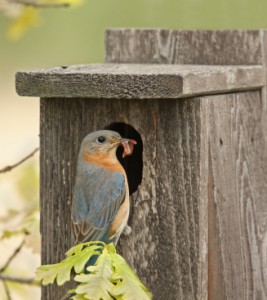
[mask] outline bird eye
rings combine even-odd
[[[103,136],[99,136],[96,141],[99,143],[104,143],[106,140],[107,139]]]

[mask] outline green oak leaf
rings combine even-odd
[[[58,264],[40,266],[37,271],[37,280],[42,282],[42,285],[53,283],[56,279],[57,285],[61,285],[70,279],[71,270],[74,269],[75,275],[74,280],[80,284],[74,289],[69,291],[73,300],[137,300],[148,300],[152,299],[152,295],[142,283],[138,277],[124,259],[116,253],[116,247],[112,244],[105,245],[103,242],[96,241],[76,245],[69,250],[66,254],[66,258]],[[98,258],[93,266],[88,267],[89,274],[84,274],[84,269],[87,262],[93,255],[98,255]]]
[[[38,268],[36,274],[36,280],[40,282],[44,285],[52,284],[56,280],[58,286],[62,286],[65,282],[70,280],[70,274],[73,267],[75,272],[76,273],[80,274],[83,270],[88,260],[94,255],[99,255],[103,247],[101,242],[90,242],[88,243],[78,244],[70,249],[66,254],[67,257],[62,261],[60,263],[48,265],[43,265]]]
[[[142,283],[138,277],[133,271],[124,259],[119,255],[115,253],[110,254],[112,262],[114,268],[114,272],[112,278],[113,282],[116,284],[113,290],[112,294],[116,299],[127,300],[148,300],[152,299],[152,295]]]
[[[96,300],[112,300],[111,294],[114,288],[114,284],[111,282],[113,271],[112,265],[112,261],[109,252],[106,246],[103,251],[97,260],[94,266],[90,266],[86,269],[91,272],[88,274],[83,274],[75,276],[74,280],[81,283],[78,286],[75,291],[77,295],[72,299],[77,300],[84,299],[77,296],[82,295],[85,299]]]
[[[88,300],[88,298],[85,298],[84,295],[79,294],[74,296],[70,299],[75,300]]]

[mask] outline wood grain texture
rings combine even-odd
[[[201,104],[201,109],[205,115],[208,134],[207,147],[208,165],[208,188],[209,208],[208,212],[209,222],[208,238],[209,244],[208,253],[209,261],[209,299],[234,299],[238,300],[261,299],[267,299],[267,261],[266,257],[267,249],[267,203],[266,199],[267,191],[267,150],[264,138],[265,134],[262,124],[262,104],[260,92],[249,92],[247,93],[232,94],[221,96],[203,97]]]
[[[41,201],[42,263],[51,263],[63,258],[65,252],[71,245],[70,222],[70,210],[77,156],[81,140],[88,132],[102,128],[114,122],[125,122],[135,127],[142,136],[144,147],[143,157],[144,163],[143,178],[138,197],[133,204],[135,208],[132,218],[133,234],[121,238],[118,249],[152,291],[156,300],[199,299],[210,299],[257,300],[266,298],[267,276],[266,264],[267,258],[266,219],[267,170],[266,123],[266,103],[258,91],[240,93],[198,97],[176,100],[107,99],[53,98],[41,100]],[[251,65],[261,64],[265,66],[263,44],[264,36],[261,31],[216,31],[119,30],[107,32],[107,62],[120,63],[135,63]],[[67,288],[45,287],[42,292],[42,300],[58,299]]]
[[[16,88],[19,95],[24,96],[55,97],[81,97],[115,99],[113,98],[136,99],[168,99],[186,97],[197,95],[224,93],[234,91],[253,89],[261,87],[266,84],[265,71],[262,66],[199,66],[195,65],[191,66],[135,64],[94,64],[90,65],[73,66],[66,68],[57,68],[20,72],[16,73]]]
[[[262,125],[264,129],[265,132],[267,132],[267,89],[266,84],[262,89],[262,100],[263,98],[262,105]],[[267,30],[262,30],[261,32],[261,36],[262,54],[262,64],[264,67],[266,71],[267,69]],[[267,133],[265,136],[265,142],[267,146]]]
[[[261,116],[262,105],[259,91],[245,93],[211,96],[176,101],[144,100],[127,101],[121,100],[111,100],[67,99],[42,99],[41,157],[42,249],[42,263],[52,263],[62,259],[64,252],[71,246],[70,231],[70,211],[76,161],[81,140],[88,132],[102,128],[114,121],[128,123],[135,127],[141,135],[144,145],[143,159],[144,163],[143,177],[132,220],[132,234],[121,238],[118,249],[152,291],[155,299],[185,299],[207,299],[207,275],[209,279],[209,299],[264,299],[267,294],[266,288],[267,212],[266,198],[267,188],[267,152],[264,143]],[[48,287],[43,290],[43,299],[57,299],[64,291]],[[209,260],[209,271],[207,264],[207,256]]]
[[[106,62],[111,63],[142,63],[181,64],[214,65],[253,65],[262,64],[263,59],[262,46],[262,30],[222,30],[224,31],[198,30],[193,31],[183,30],[151,29],[111,29],[106,31]]]
[[[71,211],[72,195],[76,165],[77,154],[79,150],[80,136],[76,135],[77,131],[82,133],[83,131],[81,124],[76,122],[82,113],[82,107],[71,105],[71,113],[64,110],[64,101],[60,102],[62,106],[58,105],[53,105],[54,101],[49,101],[45,99],[41,99],[40,110],[40,200],[41,218],[40,222],[41,242],[42,247],[41,252],[41,263],[46,264],[57,263],[65,257],[65,252],[72,246],[70,216]],[[58,287],[54,285],[42,288],[42,299],[59,299],[71,286],[67,284],[62,287]]]
[[[144,160],[143,179],[138,198],[135,203],[134,217],[132,221],[132,235],[121,238],[119,250],[154,294],[156,299],[165,299],[167,294],[169,299],[201,299],[199,281],[204,257],[200,253],[203,246],[203,239],[199,239],[202,219],[199,215],[199,174],[200,154],[198,150],[200,146],[199,109],[199,99],[175,101],[169,100],[164,101],[156,100],[134,100],[130,102],[122,100],[102,100],[96,101],[88,99],[42,99],[41,138],[41,200],[42,218],[41,222],[42,242],[42,264],[56,262],[63,257],[65,251],[71,246],[70,231],[70,211],[75,169],[79,146],[82,139],[87,133],[104,127],[115,121],[128,123],[135,127],[141,135],[144,145],[143,162]],[[58,299],[65,289],[56,289],[47,286],[43,291],[43,299]]]
[[[267,282],[266,273],[266,224],[266,175],[267,131],[266,88],[262,89],[261,96],[258,92],[206,97],[200,100],[201,114],[197,127],[201,127],[200,142],[200,176],[198,205],[199,215],[199,235],[201,247],[198,252],[203,261],[198,273],[198,293],[195,299],[265,299]],[[151,29],[118,29],[106,31],[106,62],[113,63],[145,63],[223,65],[256,64],[262,64],[266,69],[267,37],[266,30],[189,31]],[[218,134],[228,135],[222,162],[220,141]],[[236,118],[235,128],[229,127],[232,121],[233,114]],[[233,136],[239,136],[239,141],[234,141]],[[209,205],[207,208],[205,199],[209,199]],[[215,193],[216,189],[221,190],[219,195]],[[220,109],[224,117],[220,118]],[[248,192],[251,186],[251,198]],[[230,153],[233,160],[228,160]],[[220,130],[216,132],[219,122]],[[250,134],[255,135],[251,140]],[[257,142],[251,146],[256,138]]]

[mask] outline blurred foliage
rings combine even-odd
[[[31,161],[26,163],[20,167],[20,171],[17,175],[14,184],[19,196],[20,204],[15,208],[10,209],[4,216],[0,218],[2,234],[2,238],[10,236],[9,232],[14,232],[14,234],[26,234],[31,233],[32,229],[32,225],[35,221],[36,217],[36,214],[39,214],[39,176],[37,167],[35,161]],[[4,174],[0,176],[5,176]]]
[[[17,39],[21,37],[28,28],[38,25],[39,21],[40,21],[39,17],[39,13],[36,8],[30,6],[22,9],[21,9],[20,13],[17,17],[13,19],[9,28],[8,34],[10,38],[15,39]]]
[[[33,162],[29,162],[24,165],[16,181],[16,187],[21,197],[21,199],[24,203],[25,204],[27,209],[31,211],[36,208],[38,209],[39,205],[39,176],[37,168],[35,163]]]
[[[0,250],[4,255],[1,259],[0,274],[22,278],[33,279],[36,266],[40,263],[40,241],[39,224],[40,220],[39,205],[39,181],[38,168],[35,161],[32,159],[16,169],[16,175],[14,181],[14,186],[18,194],[17,205],[8,210],[4,213],[2,212],[0,219]],[[34,287],[17,282],[5,281],[10,294],[11,299],[27,299],[31,295],[38,293],[37,287]],[[0,299],[9,299],[6,294],[4,289],[1,285],[4,282],[0,282],[0,287],[1,291],[0,295]],[[5,177],[5,174],[0,175]],[[33,294],[33,288],[35,291]]]
[[[26,163],[21,169],[15,181],[15,187],[19,195],[20,202],[19,209],[13,209],[8,211],[4,217],[0,218],[0,222],[2,222],[0,239],[8,238],[19,235],[23,235],[27,236],[26,240],[30,239],[31,234],[34,234],[36,238],[36,232],[39,236],[39,177],[37,168],[35,163],[31,161]],[[36,245],[34,241],[34,249]]]
[[[101,299],[110,300],[114,299],[127,300],[148,300],[152,299],[152,295],[142,283],[138,277],[126,262],[123,257],[116,253],[115,245],[111,244],[105,244],[99,241],[91,241],[73,246],[66,254],[66,258],[62,261],[56,264],[40,266],[37,271],[36,280],[40,281],[44,286],[56,282],[59,286],[70,280],[70,275],[73,268],[75,275],[74,280],[79,283],[74,290],[68,292],[75,295],[71,299],[78,300],[97,300]],[[98,256],[96,262],[88,267],[89,274],[85,274],[84,270],[87,263],[94,256]]]
[[[54,34],[61,35],[68,33],[69,40],[76,38],[72,35],[77,35],[78,31],[80,39],[88,36],[88,32],[92,35],[91,40],[95,47],[94,39],[95,35],[99,35],[106,27],[156,27],[185,29],[207,29],[250,28],[262,28],[267,26],[267,20],[266,16],[267,4],[266,0],[226,0],[222,1],[218,0],[137,0],[133,1],[117,0],[103,0],[99,1],[83,1],[83,6],[74,11],[67,9],[49,9],[35,8],[40,20],[40,11],[47,21],[42,31],[50,33],[50,29],[46,30],[45,26],[50,28],[49,23],[54,26]],[[0,0],[0,10],[11,20],[15,21],[22,12],[23,6],[13,3],[19,0]],[[62,4],[67,3],[74,5],[79,4],[79,0],[50,0],[50,2]],[[16,37],[12,29],[10,35]],[[47,4],[44,0],[38,3]],[[30,27],[25,26],[25,29]],[[65,28],[62,27],[63,23]]]
[[[6,15],[10,20],[10,26],[8,31],[8,35],[10,38],[15,40],[19,38],[31,27],[39,25],[40,21],[40,10],[47,8],[59,8],[78,5],[83,1],[81,0],[0,0],[0,11]]]

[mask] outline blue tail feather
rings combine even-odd
[[[98,258],[102,251],[103,250],[99,249],[100,254],[98,255],[93,255],[87,262],[84,269],[84,273],[86,274],[90,274],[90,272],[86,269],[90,266],[96,265],[95,264]],[[106,244],[112,243],[116,243],[117,242],[117,238],[115,238],[109,239],[109,234],[108,230],[105,230],[102,235],[100,239],[98,239]],[[102,244],[97,244],[100,246],[102,246]]]

